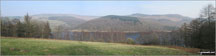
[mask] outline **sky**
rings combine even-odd
[[[149,14],[178,14],[194,18],[198,17],[201,9],[209,4],[211,4],[215,5],[215,1],[1,1],[1,15],[4,16],[23,16],[27,13],[31,14],[29,15],[42,14],[70,14],[85,15],[96,16],[115,15],[128,15],[136,13]]]

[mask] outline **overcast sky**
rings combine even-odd
[[[27,12],[31,15],[40,14],[69,14],[88,15],[95,16],[114,15],[127,15],[135,13],[150,14],[179,14],[185,16],[191,17],[193,18],[198,17],[200,10],[205,6],[209,4],[211,4],[215,5],[215,2],[213,1],[1,1],[1,12],[2,16],[22,16],[26,14]]]

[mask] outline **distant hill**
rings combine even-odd
[[[138,14],[127,15],[127,16],[110,15],[101,17],[96,19],[90,20],[80,25],[75,28],[76,30],[80,30],[97,31],[167,31],[176,29],[185,22],[190,22],[188,21],[193,20],[191,18],[182,16],[180,15],[175,14],[159,15],[150,15],[140,14],[136,13]]]
[[[91,20],[84,23],[75,28],[77,30],[81,30],[82,28],[82,30],[97,31],[120,31],[131,30],[132,32],[132,29],[137,28],[137,30],[139,29],[141,30],[142,23],[140,22],[138,18],[134,17],[124,16],[109,15],[107,16],[102,17],[95,19]]]
[[[91,16],[83,15],[69,14],[37,14],[32,16],[42,17],[46,17],[57,16],[65,16],[78,18],[84,20],[89,20],[94,19],[100,17],[98,16]]]
[[[81,24],[87,21],[87,20],[91,20],[92,19],[97,18],[97,16],[85,16],[81,15],[69,14],[35,14],[37,15],[33,15],[31,16],[35,19],[45,20],[46,21],[47,19],[50,23],[52,29],[55,30],[56,27],[60,26],[64,26],[64,28],[72,29],[80,24]]]
[[[166,30],[164,31],[176,29],[184,23],[186,22],[187,23],[191,21],[193,19],[188,17],[176,14],[172,14],[158,15],[151,15],[136,13],[137,14],[126,15],[124,16],[114,15],[100,16],[102,17],[96,16],[86,16],[82,15],[68,14],[41,14],[31,15],[33,20],[49,21],[50,25],[52,30],[56,30],[54,29],[59,26],[64,26],[64,28],[66,28],[76,30],[80,30],[97,31],[153,31],[151,30],[157,31]],[[16,18],[21,20],[22,22],[23,20],[23,16],[8,16],[8,18],[12,19]]]
[[[35,20],[44,21],[49,21],[50,25],[52,30],[56,30],[54,29],[59,26],[64,26],[64,28],[72,29],[78,25],[83,23],[87,21],[88,20],[90,20],[97,17],[95,16],[86,16],[71,14],[37,14],[35,15],[29,15],[31,16],[33,21]],[[14,18],[19,19],[22,21],[23,21],[23,16],[8,16],[4,17],[1,18],[5,18],[8,17],[10,19],[16,19]]]
[[[158,15],[150,15],[137,13],[136,14],[128,15],[130,16],[140,18],[143,20],[148,21],[146,20],[151,21],[152,21],[160,23],[163,23],[163,25],[176,26],[180,26],[184,23],[187,23],[191,21],[192,19],[192,18],[184,16],[177,14],[172,14]]]

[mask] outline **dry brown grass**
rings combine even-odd
[[[196,53],[200,52],[200,49],[196,48],[188,48],[177,46],[166,46],[166,47],[178,49],[188,52],[192,53]]]
[[[191,48],[178,46],[170,46],[166,45],[168,46],[156,45],[136,45],[139,46],[158,46],[171,48],[182,50],[187,52],[194,53],[199,53],[200,51],[200,49],[196,48]]]

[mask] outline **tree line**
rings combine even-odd
[[[112,30],[111,30],[107,32],[99,32],[101,31],[95,32],[84,32],[86,31],[75,32],[71,33],[67,31],[62,34],[59,33],[53,34],[57,36],[57,37],[62,37],[62,35],[64,35],[64,39],[78,40],[81,41],[91,41],[108,42],[115,42],[128,43],[132,43],[148,45],[170,45],[188,47],[204,49],[215,50],[215,20],[216,16],[215,9],[212,5],[208,5],[206,8],[205,6],[201,12],[200,17],[197,18],[188,23],[184,23],[180,28],[176,30],[172,30],[171,32],[165,32],[161,31],[157,32],[152,31],[146,32],[137,32],[133,34],[135,34],[141,35],[137,37],[139,38],[134,39],[130,38],[129,39],[126,35],[129,33],[121,32],[122,31],[116,32],[112,32]],[[59,29],[63,29],[61,28],[56,28]],[[60,39],[62,38],[58,38]],[[71,34],[73,35],[70,35]]]
[[[10,19],[7,17],[1,17],[1,36],[10,37],[26,37],[30,38],[28,37],[43,38],[51,38],[52,34],[51,35],[51,31],[48,20],[47,22],[32,20],[32,16],[31,18],[28,14],[24,16],[24,20],[22,21],[19,19]]]
[[[172,30],[171,32],[166,32],[156,33],[148,34],[144,33],[143,35],[141,32],[141,37],[140,37],[136,40],[143,43],[141,44],[147,45],[145,44],[162,45],[171,45],[187,47],[203,49],[206,50],[215,51],[215,30],[216,14],[216,9],[213,5],[209,4],[209,5],[205,7],[202,9],[199,17],[195,19],[188,23],[184,23],[180,28],[176,30]]]
[[[32,20],[32,19],[28,14],[24,16],[24,20],[22,21],[18,19],[10,19],[6,17],[3,20],[1,17],[1,36],[12,37],[26,37],[45,38],[50,38],[61,39],[70,40],[89,41],[109,42],[117,42],[124,43],[135,44],[135,42],[139,42],[139,44],[141,44],[148,45],[146,44],[153,45],[171,45],[188,47],[204,49],[215,50],[215,27],[216,13],[215,7],[211,6],[213,5],[209,5],[205,7],[204,7],[202,11],[201,12],[200,17],[193,20],[189,23],[184,23],[179,29],[171,31],[172,32],[156,32],[152,31],[146,32],[139,32],[135,33],[140,35],[139,37],[135,39],[129,38],[126,35],[129,33],[121,32],[114,32],[112,28],[109,32],[87,32],[83,31],[79,32],[72,32],[68,29],[66,27],[60,26],[56,27],[56,32],[51,33],[51,28],[50,30],[49,22],[40,21]],[[139,27],[142,27],[140,24]]]
[[[201,12],[200,17],[193,20],[188,24],[186,23],[183,24],[179,30],[180,34],[180,37],[184,39],[184,43],[186,47],[198,48],[202,49],[206,49],[215,51],[215,30],[216,14],[216,8],[211,5],[207,5],[209,6],[204,7],[202,11]]]
[[[72,38],[73,36],[73,40],[86,41],[90,41],[105,42],[115,42],[118,43],[116,42],[120,43],[124,43],[126,39],[126,35],[125,34],[127,33],[121,32],[85,32],[83,31],[79,32],[75,32],[74,30],[73,34]]]

